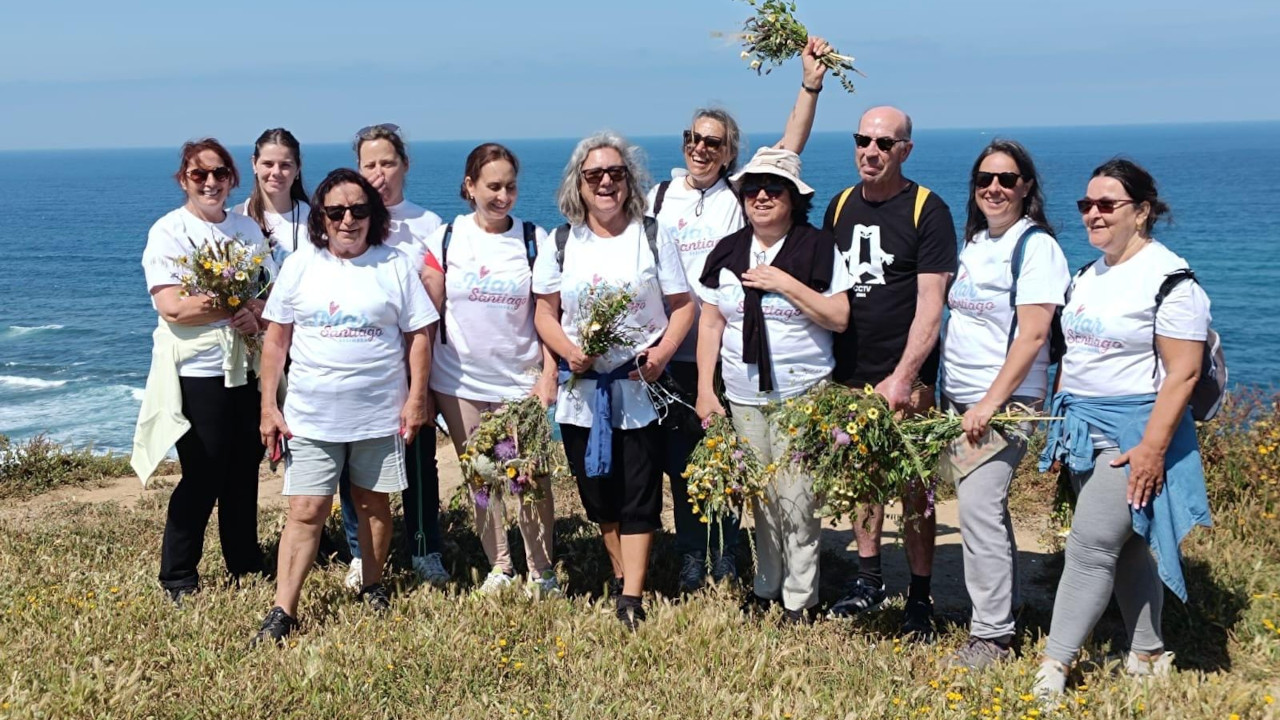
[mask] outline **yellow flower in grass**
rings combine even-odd
[[[508,467],[506,473],[508,478],[514,478],[517,473],[516,469],[513,467]]]
[[[230,296],[227,301],[228,305],[232,308],[237,308],[241,303],[241,299],[235,296]]]

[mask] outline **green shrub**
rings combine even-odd
[[[132,470],[126,457],[109,454],[95,454],[91,448],[68,449],[40,434],[23,443],[15,443],[6,436],[0,435],[0,499],[29,497],[61,486],[89,484],[108,478],[132,475]]]

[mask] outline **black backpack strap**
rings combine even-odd
[[[523,221],[523,234],[529,266],[532,269],[536,260],[537,254],[536,225],[530,221]]]
[[[658,246],[658,223],[655,218],[647,216],[643,218],[643,227],[646,238],[654,259],[655,267],[660,269],[661,265],[660,256]]]
[[[671,184],[671,180],[664,180],[658,184],[653,205],[651,212],[653,217],[657,217],[661,211],[666,193]]]
[[[570,224],[566,223],[557,227],[554,233],[556,252],[555,258],[559,272],[563,272],[564,264],[565,249],[571,228]]]
[[[1012,346],[1018,325],[1017,306],[1017,286],[1019,281],[1024,260],[1026,246],[1031,236],[1042,228],[1033,224],[1022,233],[1015,243],[1010,262],[1012,281],[1009,295],[1012,312],[1012,320],[1007,340],[1006,355]]]
[[[1152,342],[1153,353],[1158,357],[1158,350],[1156,344],[1156,317],[1163,302],[1179,284],[1186,280],[1198,283],[1198,279],[1190,268],[1183,268],[1169,273],[1162,282],[1154,298]],[[1153,378],[1158,373],[1158,364],[1153,369]]]
[[[452,222],[446,225],[444,234],[442,240],[441,272],[444,273],[447,268],[447,254],[452,235],[453,229]],[[439,326],[439,339],[441,344],[447,344],[447,339],[446,324],[442,316]]]

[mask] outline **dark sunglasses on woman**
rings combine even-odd
[[[745,198],[754,198],[762,189],[770,199],[776,199],[787,192],[787,187],[786,183],[780,180],[751,180],[743,183],[741,187],[742,196]]]
[[[1134,204],[1133,200],[1094,199],[1084,198],[1076,202],[1079,211],[1082,215],[1088,213],[1092,207],[1096,206],[1100,214],[1110,214],[1115,211],[1118,207],[1128,204]]]
[[[228,180],[232,174],[231,168],[225,166],[221,166],[213,169],[197,168],[193,168],[187,171],[187,175],[194,183],[204,183],[211,174],[216,181],[221,182]]]
[[[684,130],[683,137],[685,146],[692,148],[701,143],[709,150],[715,151],[721,148],[725,142],[723,138],[715,136],[703,135],[694,131],[688,130]]]
[[[339,222],[343,220],[347,212],[350,211],[352,216],[355,220],[361,220],[370,217],[372,211],[370,203],[361,203],[348,206],[337,205],[323,206],[323,212],[328,219],[333,222]]]
[[[990,186],[993,180],[998,180],[1000,186],[1006,189],[1012,189],[1016,187],[1018,181],[1022,176],[1016,172],[1005,172],[995,173],[980,171],[974,174],[975,185],[977,189],[984,189]]]
[[[622,182],[628,177],[628,170],[626,166],[620,165],[616,165],[602,168],[595,168],[587,169],[582,171],[582,177],[589,185],[594,186],[598,185],[602,180],[606,172],[613,182]]]
[[[874,141],[878,149],[883,152],[888,152],[893,148],[895,144],[908,142],[908,139],[899,139],[887,137],[873,137],[856,133],[853,136],[857,147],[862,148],[866,148]]]

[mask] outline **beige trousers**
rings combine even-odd
[[[544,479],[542,489],[543,497],[535,503],[519,502],[518,525],[524,543],[527,565],[532,578],[552,569],[554,521],[554,502],[549,479]],[[473,505],[476,528],[489,562],[509,574],[514,573],[506,531],[504,493],[499,492],[492,495],[486,509]],[[436,407],[444,418],[457,453],[462,454],[467,440],[479,425],[481,413],[496,409],[501,403],[477,401],[435,393]]]

